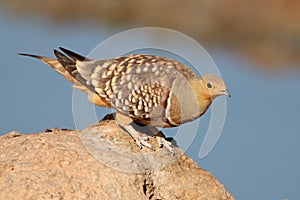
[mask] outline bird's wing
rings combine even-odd
[[[152,122],[156,120],[155,126],[165,126],[164,122],[170,119],[171,107],[168,107],[168,100],[176,98],[171,94],[173,85],[176,78],[176,84],[182,85],[182,81],[178,81],[178,76],[181,79],[189,80],[197,78],[196,74],[188,67],[174,60],[167,58],[150,55],[137,54],[133,55],[123,56],[114,59],[98,60],[86,60],[81,56],[63,48],[59,48],[64,52],[54,51],[57,59],[68,73],[71,75],[79,87],[84,87],[89,91],[89,99],[94,104],[108,107],[113,106],[117,111],[145,124],[149,120]],[[177,123],[172,124],[167,122],[167,126],[173,125]],[[172,96],[175,98],[168,98]],[[95,98],[99,100],[94,100]]]
[[[173,82],[179,75],[189,79],[197,77],[195,73],[187,67],[176,61],[166,58],[149,55],[136,54],[136,55],[123,56],[113,59],[76,62],[76,69],[68,69],[69,73],[77,79],[81,83],[96,93],[106,101],[112,104],[112,106],[120,112],[136,119],[152,119],[158,117],[165,116],[164,112]]]

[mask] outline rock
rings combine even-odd
[[[0,137],[0,182],[1,188],[0,199],[108,199],[207,199],[230,200],[234,198],[216,178],[205,170],[200,168],[193,160],[189,158],[177,147],[175,149],[176,153],[173,157],[166,149],[156,147],[157,151],[153,152],[147,149],[140,150],[129,136],[120,129],[112,119],[104,119],[98,123],[94,124],[79,132],[75,130],[48,129],[47,131],[36,134],[21,134],[15,131]],[[155,145],[155,139],[150,137],[150,143]]]

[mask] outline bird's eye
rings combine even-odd
[[[213,87],[211,83],[207,83],[207,88],[211,89]]]

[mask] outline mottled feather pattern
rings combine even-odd
[[[163,109],[160,109],[160,112],[153,112],[153,108],[157,108],[159,105],[165,109],[172,82],[179,73],[189,79],[198,77],[193,71],[180,63],[170,59],[150,55],[136,54],[135,55],[123,56],[113,59],[94,61],[79,62],[77,66],[80,82],[83,82],[82,78],[83,76],[86,85],[91,88],[100,96],[110,103],[120,112],[125,113],[134,118],[142,118],[144,119],[164,116]],[[74,75],[74,72],[70,72]]]

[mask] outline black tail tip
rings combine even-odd
[[[83,61],[87,61],[91,59],[87,58],[86,57],[76,53],[63,47],[59,47],[59,49],[69,57],[73,59],[75,62],[76,60]]]
[[[39,59],[43,58],[42,57],[37,55],[24,53],[19,53],[16,55],[24,56],[31,57]]]
[[[17,53],[17,55],[24,56],[31,56],[31,54],[23,53]]]

